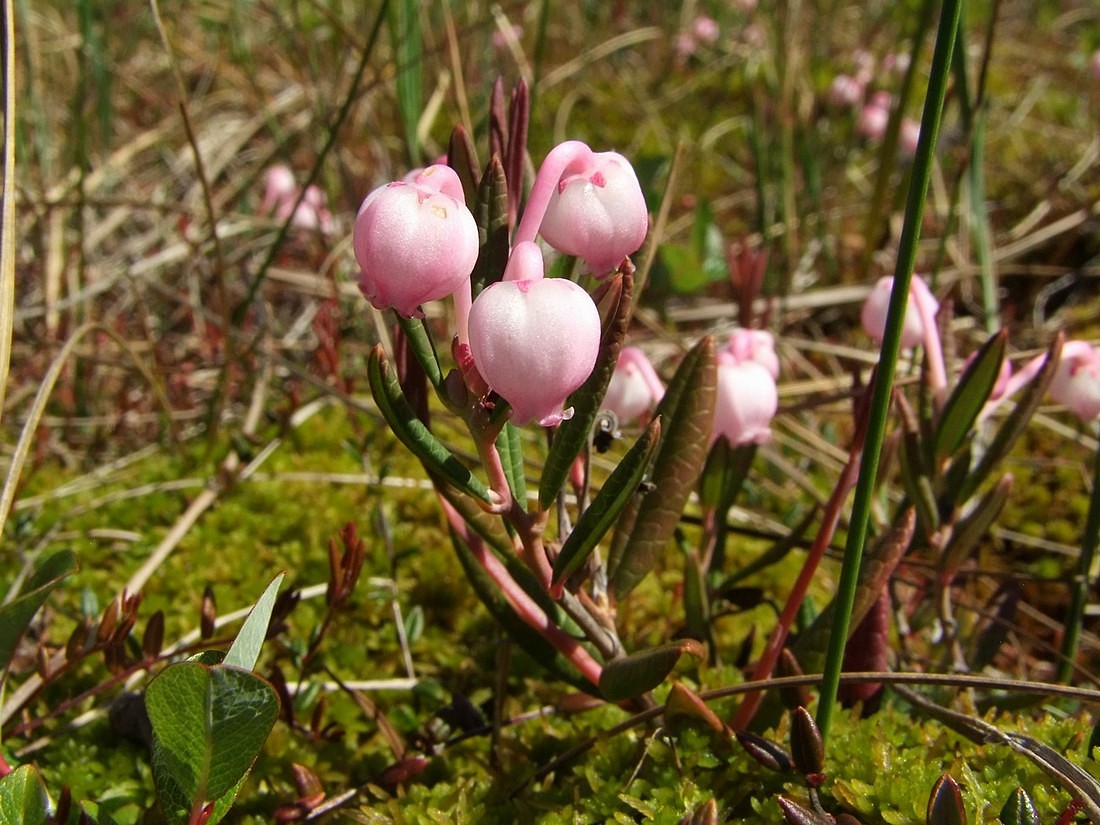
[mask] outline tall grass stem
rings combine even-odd
[[[835,621],[830,635],[816,720],[823,739],[827,738],[838,691],[844,653],[873,500],[875,483],[885,432],[902,329],[917,252],[917,247],[941,120],[963,0],[945,0],[937,32],[920,132],[896,263],[893,286],[879,364],[871,389],[871,406],[864,454],[857,483],[836,600]]]
[[[3,54],[4,78],[3,103],[4,113],[3,178],[0,184],[0,251],[0,417],[3,411],[10,364],[14,313],[15,273],[14,186],[15,146],[15,84],[14,57],[15,41],[13,0],[4,0]],[[0,518],[0,528],[4,524]]]

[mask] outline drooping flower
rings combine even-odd
[[[265,190],[258,212],[263,215],[271,215],[279,222],[290,221],[291,226],[298,229],[320,232],[327,235],[335,232],[335,225],[327,204],[327,197],[321,188],[312,184],[302,193],[290,168],[281,164],[270,167],[265,174]]]
[[[517,242],[534,240],[536,232],[558,251],[581,258],[595,276],[600,277],[616,270],[624,258],[640,248],[648,230],[648,213],[639,182],[630,163],[620,154],[613,152],[594,153],[586,144],[578,141],[568,141],[553,148],[540,168],[516,235]]]
[[[599,350],[601,328],[598,310],[588,293],[574,282],[560,278],[543,279],[541,251],[533,242],[522,242],[514,248],[503,281],[489,285],[475,299],[469,313],[469,347],[478,371],[487,384],[512,406],[514,424],[538,423],[547,427],[571,417],[573,408],[565,409],[566,399],[591,375]]]
[[[854,107],[863,100],[865,92],[865,87],[858,79],[846,74],[840,74],[835,77],[830,86],[828,94],[828,99],[834,106],[848,108]]]
[[[892,99],[889,93],[880,90],[874,94],[869,102],[863,107],[858,118],[857,129],[860,134],[875,142],[882,140],[886,132],[890,116],[890,110],[892,106]]]
[[[620,423],[629,423],[639,418],[644,414],[653,410],[664,394],[664,388],[653,366],[643,351],[636,347],[626,346],[620,351],[614,371],[603,401],[603,407],[614,413]]]
[[[771,333],[764,330],[758,330],[739,328],[730,335],[726,349],[738,363],[753,361],[766,368],[773,379],[779,379],[780,365],[775,349],[775,341]]]
[[[476,223],[465,203],[460,180],[454,170],[442,165],[431,165],[410,181],[396,181],[377,188],[365,198],[356,218],[353,235],[354,251],[361,270],[359,287],[376,308],[392,307],[406,317],[421,316],[420,305],[452,294],[467,282],[478,255],[479,241]]]
[[[1100,350],[1085,341],[1067,341],[1062,348],[1059,363],[1049,389],[1051,397],[1057,402],[1064,405],[1084,422],[1090,422],[1100,418]]]
[[[893,278],[888,276],[879,279],[866,299],[861,312],[861,322],[865,331],[880,344],[883,340],[890,297],[893,286]],[[905,315],[901,341],[902,348],[910,349],[922,343],[926,331],[911,288]],[[919,276],[913,276],[914,283]]]
[[[734,446],[765,443],[771,439],[770,424],[778,409],[778,394],[776,382],[767,368],[755,361],[749,360],[739,362],[727,351],[719,353],[717,371],[717,392],[713,426],[710,440],[712,444],[720,437],[724,437]]]

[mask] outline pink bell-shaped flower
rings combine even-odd
[[[548,183],[553,187],[538,230],[547,243],[559,251],[583,259],[594,276],[600,277],[617,269],[623,259],[641,247],[648,230],[648,213],[639,182],[630,163],[620,154],[613,152],[593,153],[584,144],[573,141],[561,145],[551,152],[540,171],[553,175],[559,149],[569,158],[564,170]],[[534,187],[528,208],[536,204]],[[524,241],[522,226],[517,238]]]
[[[1049,388],[1050,395],[1055,401],[1064,405],[1084,422],[1090,422],[1100,418],[1100,350],[1085,341],[1068,341],[1063,345],[1057,370]]]
[[[478,371],[485,382],[512,406],[514,424],[524,424],[534,421],[548,427],[571,417],[573,408],[563,408],[569,395],[579,388],[592,372],[599,350],[601,327],[598,309],[586,291],[571,280],[542,278],[541,251],[533,242],[517,243],[506,269],[505,280],[487,286],[474,301],[469,314],[469,347]]]
[[[479,240],[476,222],[465,204],[461,183],[455,171],[444,165],[431,165],[410,181],[392,182],[376,189],[364,200],[356,219],[353,234],[354,253],[361,269],[360,290],[374,306],[381,309],[391,307],[405,317],[421,316],[419,305],[454,294],[468,279],[478,256]]]
[[[888,309],[893,282],[893,278],[888,276],[879,279],[866,299],[861,312],[861,322],[865,331],[880,344],[883,340]],[[901,340],[902,349],[910,349],[922,343],[925,332],[924,323],[915,301],[914,290],[911,288],[906,310]],[[934,305],[933,314],[938,307]],[[915,282],[918,276],[912,276]]]
[[[720,437],[724,437],[734,446],[765,443],[771,439],[770,424],[778,409],[778,393],[775,379],[766,367],[752,359],[740,362],[727,351],[719,352],[717,372],[717,392],[714,418],[711,435],[712,444]]]
[[[664,388],[651,363],[642,350],[636,347],[627,346],[620,351],[614,371],[603,400],[602,407],[614,413],[620,423],[628,423],[637,419],[654,408],[664,395]]]
[[[740,328],[731,333],[726,349],[738,363],[753,361],[766,368],[773,379],[778,380],[780,369],[778,357],[775,351],[774,337],[767,331]]]

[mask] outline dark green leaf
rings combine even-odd
[[[41,777],[36,768],[31,765],[23,765],[16,768],[10,773],[0,778],[0,822],[24,825],[46,825],[49,802],[46,789]]]
[[[995,486],[991,488],[967,515],[960,519],[954,527],[941,556],[940,570],[951,575],[968,559],[977,543],[986,533],[1004,508],[1013,484],[1013,477],[1006,473]]]
[[[629,325],[633,295],[633,270],[626,268],[605,282],[604,295],[597,302],[601,307],[604,322],[599,353],[593,371],[582,387],[573,393],[567,401],[573,408],[573,417],[560,425],[555,433],[541,476],[539,490],[539,507],[544,510],[549,509],[567,479],[570,467],[589,439],[593,425],[612,375]]]
[[[38,610],[55,587],[78,568],[72,551],[62,550],[45,559],[26,583],[19,595],[10,601],[0,606],[0,674],[5,672],[25,631]]]
[[[955,780],[948,774],[943,774],[937,781],[930,796],[927,812],[927,825],[966,825],[966,815],[959,786]]]
[[[779,744],[748,730],[740,730],[735,733],[737,741],[752,758],[765,767],[774,771],[784,773],[792,771],[793,767],[793,757]]]
[[[151,682],[146,692],[146,706],[153,729],[153,771],[158,794],[171,818],[185,822],[189,812],[209,801],[218,800],[238,787],[263,744],[278,714],[279,699],[269,683],[248,671],[221,666],[209,667],[194,662],[181,662],[168,667]]]
[[[660,440],[661,420],[658,416],[646,429],[616,467],[589,506],[581,515],[554,562],[553,575],[553,587],[560,588],[566,579],[581,567],[637,491]]]
[[[395,434],[416,456],[430,473],[441,478],[477,499],[489,503],[491,499],[488,488],[478,479],[420,422],[404,397],[382,349],[379,344],[372,350],[368,363],[368,379],[373,396],[383,416]]]
[[[1017,787],[1011,794],[998,815],[1002,825],[1040,825],[1039,815],[1030,797],[1022,787]]]
[[[247,617],[223,661],[224,665],[249,671],[253,670],[258,659],[262,644],[266,637],[271,616],[280,586],[285,574],[280,572],[270,583]]]
[[[422,39],[420,23],[419,4],[416,0],[396,0],[389,4],[389,20],[396,66],[396,86],[398,106],[411,165],[415,166],[420,164],[420,149],[418,137],[419,120],[423,112],[423,61],[421,52]]]
[[[1007,330],[1003,329],[988,339],[962,374],[954,390],[947,400],[935,435],[934,450],[936,458],[941,461],[955,453],[967,438],[980,411],[989,398],[999,376],[1004,359],[1007,340]]]
[[[520,436],[520,429],[510,422],[505,422],[497,439],[497,447],[508,484],[514,498],[520,502],[526,502],[527,494],[522,442]]]
[[[397,315],[397,319],[406,337],[409,349],[415,356],[429,382],[436,391],[440,391],[443,380],[442,370],[432,338],[423,320],[418,318],[407,318]]]
[[[455,170],[463,186],[464,200],[467,205],[474,204],[480,182],[480,166],[477,159],[476,149],[471,138],[462,125],[458,124],[453,127],[449,142],[447,157],[448,165]]]
[[[714,507],[725,513],[733,505],[746,480],[757,450],[757,444],[747,444],[734,447],[726,438],[718,438],[708,453],[700,483],[700,502],[705,507]]]
[[[800,706],[792,714],[790,737],[791,753],[795,768],[807,778],[821,773],[824,769],[824,745],[818,728],[813,716],[805,708]]]
[[[604,697],[610,701],[620,701],[637,697],[659,686],[671,673],[684,654],[699,658],[706,656],[704,646],[696,640],[685,639],[634,653],[606,664],[601,674],[599,688]]]
[[[493,155],[479,184],[477,200],[472,210],[479,230],[480,245],[478,258],[471,276],[473,294],[475,298],[487,285],[501,280],[510,254],[510,243],[508,219],[507,180],[500,158]]]
[[[652,568],[679,522],[685,505],[700,476],[705,458],[714,412],[716,388],[716,350],[713,337],[707,336],[686,354],[655,413],[662,417],[663,436],[653,464],[651,481],[655,488],[641,508],[635,500],[619,522],[609,556],[609,572],[612,592],[618,600],[624,598]]]

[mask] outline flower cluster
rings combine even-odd
[[[732,333],[725,347],[719,351],[717,373],[718,384],[714,420],[711,436],[711,444],[723,437],[733,446],[767,443],[771,438],[770,424],[778,409],[778,392],[776,382],[779,375],[779,364],[772,335],[765,331],[738,329]]]
[[[613,152],[595,153],[584,143],[569,141],[551,151],[540,168],[516,234],[515,242],[501,281],[489,285],[471,301],[470,277],[479,255],[478,227],[464,199],[461,181],[453,169],[444,165],[431,165],[408,179],[380,186],[365,198],[355,222],[353,244],[360,271],[359,289],[376,308],[392,308],[405,317],[422,316],[421,304],[455,295],[459,347],[467,347],[473,365],[464,374],[475,374],[511,406],[513,422],[553,425],[571,416],[565,400],[587,379],[596,362],[601,333],[599,313],[590,295],[573,281],[545,278],[542,251],[534,242],[537,235],[560,252],[581,258],[596,277],[606,276],[642,245],[648,228],[648,213],[638,180],[626,159]]]
[[[330,235],[335,232],[335,223],[327,204],[327,196],[317,185],[310,185],[303,190],[298,186],[293,172],[285,164],[269,167],[264,177],[264,193],[258,212],[262,215],[270,215],[280,222],[290,221],[291,226],[297,229]]]

